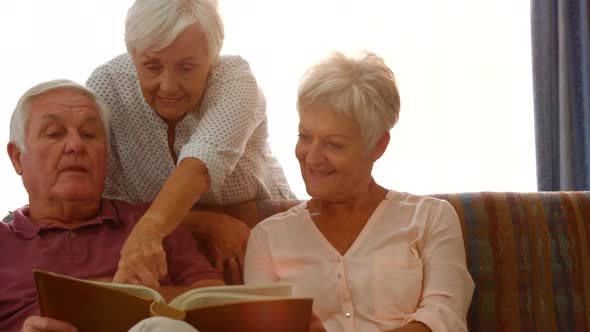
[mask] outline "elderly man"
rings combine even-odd
[[[79,278],[107,280],[115,274],[123,243],[148,206],[101,198],[105,180],[107,159],[109,114],[103,105],[89,90],[71,81],[59,80],[40,84],[27,91],[20,99],[11,119],[10,138],[7,150],[16,173],[22,176],[23,183],[29,195],[29,204],[10,213],[0,224],[0,331],[69,331],[75,329],[69,324],[38,316],[39,310],[32,273],[32,269],[43,269]],[[159,284],[196,287],[222,284],[219,274],[197,250],[194,240],[186,229],[179,227],[164,242],[168,275]],[[171,295],[185,291],[186,287],[163,289]]]

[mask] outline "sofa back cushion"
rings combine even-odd
[[[214,206],[195,206],[194,209],[218,213],[226,214],[242,221],[252,228],[259,222],[273,215],[287,210],[305,201],[302,200],[276,200],[269,199],[265,200],[254,200],[232,205]]]
[[[467,257],[467,264],[476,286],[467,319],[469,331],[590,331],[590,192],[520,193],[484,193],[439,194],[434,196],[449,201],[457,211],[462,227]],[[211,208],[207,210],[228,214],[242,220],[251,227],[260,221],[272,215],[286,210],[302,201],[292,200],[265,200],[249,202],[237,205]],[[232,276],[233,280],[240,280],[241,276]]]
[[[590,192],[556,192],[552,193],[470,193],[443,195],[433,195],[450,201],[458,213],[462,226],[467,256],[467,264],[476,286],[468,317],[469,331],[590,331]]]

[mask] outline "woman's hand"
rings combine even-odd
[[[77,328],[70,324],[66,322],[61,321],[46,317],[30,316],[24,322],[21,331],[22,332],[77,332]]]
[[[225,259],[236,258],[241,268],[243,266],[245,253],[248,237],[249,239],[250,229],[244,222],[227,215],[218,215],[217,220],[211,220],[209,238],[210,251],[215,259],[214,267],[222,273],[223,270]]]
[[[138,284],[153,288],[159,288],[159,280],[165,277],[167,273],[166,253],[163,248],[162,243],[164,237],[157,227],[158,223],[151,221],[149,216],[144,215],[136,225],[126,241],[122,249],[117,271],[112,282],[119,283]]]
[[[225,260],[235,257],[242,268],[244,259],[247,242],[250,232],[250,228],[240,220],[224,214],[213,213],[204,211],[190,211],[184,221],[192,230],[197,239],[206,245],[208,251],[214,258],[213,262],[214,266],[218,271],[222,272],[224,267]]]
[[[166,255],[162,245],[163,239],[175,229],[202,194],[209,190],[209,179],[206,167],[199,159],[187,158],[181,162],[167,179],[158,195],[144,215],[137,223],[123,246],[117,272],[114,277],[113,282],[139,284],[154,288],[159,287],[159,280],[167,275]]]

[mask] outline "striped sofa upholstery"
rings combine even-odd
[[[467,318],[470,331],[590,331],[590,192],[516,193],[480,193],[442,194],[433,196],[447,200],[453,205],[459,215],[465,242],[468,268],[476,284],[472,302]],[[240,205],[211,208],[207,210],[225,213],[242,220],[251,227],[264,218],[285,210],[300,202],[267,200],[245,203]],[[229,266],[225,279],[233,283],[241,281],[241,271],[237,266]]]
[[[476,287],[468,315],[468,324],[471,331],[590,331],[590,192],[556,192],[552,193],[476,193],[444,195],[435,195],[449,201],[455,208],[460,218],[462,226],[469,270],[475,282]]]

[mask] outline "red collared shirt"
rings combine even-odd
[[[122,245],[137,221],[143,214],[149,205],[145,204],[134,204],[120,201],[103,199],[101,203],[101,213],[93,219],[80,224],[76,228],[71,230],[60,227],[39,225],[31,222],[28,216],[28,207],[23,207],[9,214],[0,225],[0,331],[19,330],[27,317],[40,314],[33,277],[32,269],[41,269],[79,278],[92,279],[112,277],[116,271]],[[221,279],[219,273],[214,270],[204,256],[196,250],[196,244],[189,231],[181,226],[165,239],[163,245],[167,254],[168,276],[160,283],[164,285],[189,285],[204,279]]]

